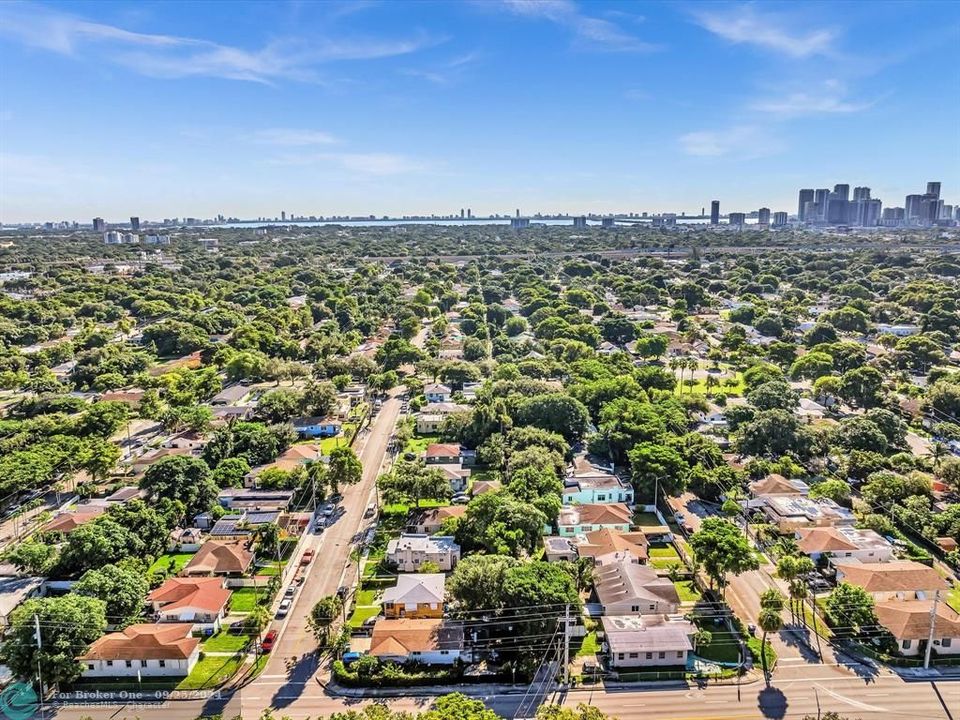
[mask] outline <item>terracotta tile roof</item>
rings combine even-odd
[[[591,504],[567,506],[560,510],[560,525],[611,525],[630,524],[632,520],[632,513],[626,505],[621,503],[613,504]]]
[[[427,457],[459,457],[461,452],[461,448],[459,444],[431,444],[426,448],[425,455]]]
[[[165,659],[176,660],[189,658],[200,642],[198,638],[189,637],[193,624],[187,623],[139,624],[129,626],[121,632],[110,633],[101,637],[92,644],[86,653],[80,656],[78,660],[114,660]]]
[[[580,544],[577,549],[580,556],[598,558],[612,553],[629,552],[640,560],[646,560],[648,556],[648,542],[645,535],[641,532],[622,532],[607,528],[587,533],[584,537],[586,542]]]
[[[904,591],[908,592],[942,590],[948,589],[947,584],[933,568],[913,561],[900,561],[870,563],[848,562],[834,562],[834,566],[843,574],[843,581],[859,586],[870,592],[891,592]]]
[[[162,585],[151,592],[147,597],[147,601],[159,604],[161,612],[171,612],[184,608],[194,608],[201,609],[214,614],[220,611],[227,602],[231,595],[230,591],[223,587],[223,580],[219,578],[169,578]]]
[[[792,481],[779,474],[773,473],[762,479],[750,484],[750,491],[755,495],[806,495],[806,485],[800,481]]]
[[[798,544],[799,549],[806,554],[814,553],[851,551],[874,548],[889,548],[890,544],[876,532],[868,529],[857,529],[846,527],[831,527],[800,528],[797,532],[800,537]]]
[[[475,481],[471,487],[471,495],[476,496],[501,489],[502,483],[498,480],[483,480],[479,481]]]
[[[885,627],[898,639],[929,639],[931,600],[908,600],[906,601],[892,601],[877,603],[875,611],[881,625]],[[956,638],[960,637],[960,615],[944,602],[938,602],[935,638],[947,637]]]
[[[219,574],[237,574],[245,572],[253,561],[253,554],[244,547],[241,543],[210,540],[206,542],[183,569],[185,575],[214,573]]]
[[[443,619],[380,619],[374,626],[371,639],[370,654],[375,656],[394,655],[404,656],[414,652],[428,652],[438,650],[447,650],[458,651],[462,648],[463,634],[462,627],[445,623]]]
[[[43,532],[68,534],[72,532],[82,525],[92,521],[104,513],[106,507],[96,506],[92,506],[88,509],[78,510],[77,511],[60,513],[43,527]]]

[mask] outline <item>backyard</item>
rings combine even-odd
[[[650,559],[650,565],[656,569],[667,569],[674,566],[681,566],[682,562],[679,555],[672,545],[661,544],[659,545],[651,545],[648,550]]]
[[[252,611],[259,600],[262,604],[268,602],[270,597],[269,592],[266,587],[255,588],[253,587],[246,587],[233,590],[230,600],[230,611],[242,613]]]
[[[427,446],[439,442],[441,437],[437,434],[427,434],[423,435],[418,435],[408,440],[404,448],[405,453],[409,452],[419,456],[426,451]]]
[[[148,571],[148,577],[159,573],[164,574],[175,575],[179,573],[182,569],[195,555],[191,553],[167,553],[158,557],[150,567]]]
[[[201,650],[206,653],[218,653],[222,652],[235,653],[245,649],[250,640],[250,636],[246,634],[235,634],[231,633],[226,630],[221,630],[220,632],[205,639],[202,643]]]

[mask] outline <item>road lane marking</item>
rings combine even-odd
[[[887,709],[861,702],[844,696],[817,683],[815,687],[821,690],[837,700],[847,703],[859,709],[867,711],[883,713],[889,712]]]

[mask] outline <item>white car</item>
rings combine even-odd
[[[279,608],[275,617],[282,618],[287,615],[292,603],[291,599],[285,599],[281,601]]]

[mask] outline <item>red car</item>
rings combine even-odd
[[[274,630],[270,630],[264,637],[261,644],[261,648],[263,652],[270,652],[272,649],[275,642],[278,633]]]
[[[305,565],[309,564],[312,560],[314,555],[314,550],[310,549],[306,550],[301,558],[300,564]]]

